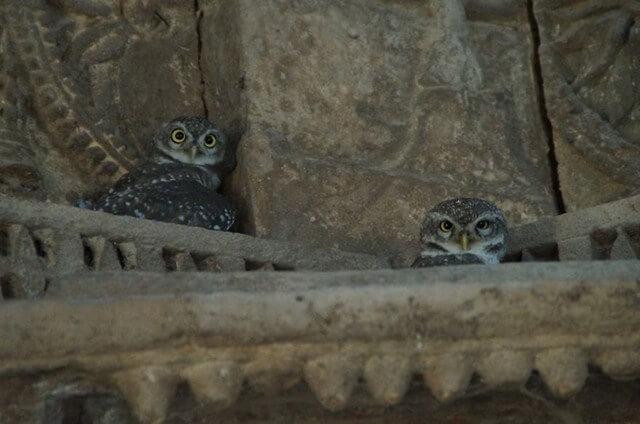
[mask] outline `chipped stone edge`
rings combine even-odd
[[[640,260],[543,264],[472,265],[424,270],[390,270],[355,272],[293,273],[264,272],[245,279],[248,273],[227,274],[179,273],[181,280],[175,281],[177,274],[135,273],[139,282],[164,286],[164,291],[143,295],[88,300],[70,297],[6,302],[0,310],[0,376],[67,368],[110,376],[140,416],[166,410],[166,395],[177,381],[187,381],[200,399],[223,407],[233,403],[244,380],[270,393],[283,390],[304,379],[320,402],[331,411],[348,406],[352,391],[361,377],[376,402],[387,406],[401,400],[413,375],[421,375],[434,397],[444,402],[464,395],[473,372],[489,387],[524,384],[533,369],[537,370],[555,396],[568,397],[583,388],[589,364],[595,365],[614,378],[631,378],[640,374],[640,315],[636,312],[640,296]],[[179,285],[191,278],[195,281],[187,293],[166,292],[166,287]],[[100,275],[95,273],[87,283],[99,284]],[[151,378],[155,385],[143,383]],[[106,275],[105,284],[113,284]]]

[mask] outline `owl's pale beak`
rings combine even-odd
[[[459,237],[459,243],[461,246],[463,251],[465,251],[469,250],[469,242],[468,235],[466,232],[462,232]]]
[[[197,148],[198,147],[194,146],[190,149],[189,153],[190,159],[193,161],[195,158],[197,154]]]

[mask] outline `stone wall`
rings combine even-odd
[[[181,114],[206,114],[221,125],[238,145],[238,165],[224,188],[242,211],[241,231],[263,237],[379,254],[390,254],[409,249],[416,243],[418,223],[427,207],[449,196],[481,196],[497,201],[514,224],[627,196],[640,187],[639,61],[637,53],[639,9],[635,1],[615,0],[592,2],[531,0],[469,1],[304,0],[138,1],[7,0],[0,10],[0,99],[3,108],[0,117],[0,187],[4,192],[66,203],[81,193],[97,191],[131,168],[145,153],[146,141],[158,123]]]

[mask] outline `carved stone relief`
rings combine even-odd
[[[80,190],[93,189],[120,176],[145,154],[145,142],[160,122],[184,114],[201,115],[204,111],[201,95],[202,86],[198,63],[197,17],[194,4],[180,1],[128,1],[124,2],[45,0],[24,2],[10,0],[1,8],[6,72],[4,76],[10,83],[21,86],[20,96],[26,107],[18,111],[17,121],[7,115],[4,128],[15,138],[15,130],[10,126],[19,121],[38,129],[39,139],[22,131],[18,134],[26,139],[25,147],[40,143],[44,152],[43,159],[33,165],[45,173],[54,167],[59,174],[66,174],[68,180],[83,177],[86,184],[56,186],[59,176],[44,182],[51,197],[59,197]],[[47,163],[57,154],[62,158],[53,164]]]
[[[558,162],[561,190],[568,209],[574,210],[627,196],[640,190],[640,54],[640,5],[637,1],[615,0],[580,1],[566,0],[535,0],[535,14],[539,25],[541,41],[540,55],[547,108],[552,125]]]
[[[379,253],[402,250],[416,241],[418,224],[426,208],[447,196],[481,196],[497,201],[515,223],[555,212],[547,156],[547,147],[539,115],[531,62],[533,46],[524,2],[491,3],[450,1],[404,2],[320,0],[316,1],[235,1],[205,9],[204,21],[220,22],[221,9],[236,7],[235,21],[225,18],[241,36],[234,42],[242,57],[238,60],[245,88],[247,131],[239,148],[239,168],[235,173],[233,190],[246,213],[246,232],[275,239],[304,239],[306,243]]]

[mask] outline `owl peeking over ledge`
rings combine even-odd
[[[221,183],[220,167],[227,151],[227,140],[223,132],[215,127],[208,119],[201,117],[179,117],[165,124],[157,131],[152,141],[149,159],[143,162],[135,169],[121,177],[109,191],[92,202],[82,201],[78,203],[79,207],[120,215],[206,228],[211,230],[230,231],[236,220],[236,214],[227,199],[216,191]]]
[[[507,242],[508,234],[507,223],[503,213],[496,205],[483,199],[473,198],[453,198],[440,203],[427,213],[421,228],[421,251],[411,267],[426,267],[448,265],[475,264],[497,264],[503,259],[507,251]]]

